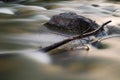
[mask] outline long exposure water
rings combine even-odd
[[[26,0],[22,0],[22,2],[17,3],[13,2],[7,3],[0,2],[0,80],[120,80],[120,26],[120,2],[116,2],[100,0],[66,0],[68,1],[62,0]],[[62,35],[58,33],[48,30],[43,24],[47,22],[52,16],[64,12],[74,12],[78,14],[89,18],[95,21],[100,25],[105,22],[109,20],[113,21],[107,26],[109,31],[109,34],[112,35],[117,36],[110,38],[106,39],[101,42],[102,44],[101,48],[98,49],[90,45],[88,45],[90,49],[89,51],[84,50],[80,50],[78,46],[74,49],[72,50],[69,48],[73,47],[72,42],[65,45],[53,51],[47,53],[41,52],[38,50],[41,48],[52,44],[60,41],[69,37],[62,34]]]

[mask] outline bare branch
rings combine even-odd
[[[113,21],[110,21],[112,20],[108,21],[102,24],[101,27],[99,27],[96,29],[90,32],[83,34],[82,34],[72,37],[69,38],[59,42],[53,44],[44,48],[41,48],[40,51],[42,51],[46,52],[50,51],[54,49],[67,43],[74,40],[84,38],[89,36],[98,34],[99,32],[103,30],[104,26]]]

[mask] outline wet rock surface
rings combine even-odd
[[[45,22],[45,25],[48,29],[56,31],[61,33],[76,34],[82,34],[88,32],[89,32],[96,29],[96,28],[100,26],[92,20],[83,16],[77,15],[76,13],[70,12],[68,13],[62,13],[58,15],[53,16],[46,24]]]

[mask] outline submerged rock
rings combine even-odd
[[[62,13],[58,15],[53,16],[46,24],[45,22],[45,25],[48,29],[56,31],[62,33],[64,33],[67,34],[65,33],[70,34],[82,34],[88,32],[89,32],[96,29],[96,28],[100,26],[92,20],[88,18],[78,15],[75,13],[69,12],[71,13]]]

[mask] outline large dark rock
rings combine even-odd
[[[90,19],[76,14],[77,13],[61,13],[61,14],[53,16],[46,24],[45,22],[45,26],[51,30],[53,30],[61,33],[74,34],[82,34],[86,32],[89,32],[96,29],[98,26],[99,28],[99,25]]]

